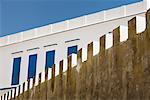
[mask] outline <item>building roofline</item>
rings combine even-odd
[[[143,1],[127,5],[123,5],[123,6],[107,10],[102,11],[95,13],[83,16],[68,20],[52,24],[36,28],[25,31],[10,35],[2,37],[0,37],[0,47],[7,46],[16,43],[18,43],[30,40],[35,39],[46,36],[51,35],[52,35],[76,29],[83,27],[84,27],[95,24],[102,23],[109,21],[114,20],[121,18],[135,15],[146,12],[148,8],[147,3],[150,0],[145,0]],[[132,10],[134,11],[135,9],[136,7],[136,11],[134,12],[132,12]],[[63,26],[63,28],[60,27]],[[119,12],[119,16],[118,14]]]

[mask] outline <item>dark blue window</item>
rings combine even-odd
[[[55,57],[55,50],[51,50],[53,51],[47,51],[46,54],[46,63],[45,68],[51,68],[54,63]]]
[[[77,45],[69,47],[68,48],[68,53],[67,54],[68,56],[73,53],[77,54]]]
[[[12,79],[11,85],[15,85],[19,84],[20,70],[21,61],[21,57],[17,57],[19,58],[14,58],[13,62],[13,66]]]
[[[30,55],[29,58],[28,71],[28,79],[33,78],[34,77],[36,73],[36,69],[37,59],[37,54],[32,54],[34,55]]]

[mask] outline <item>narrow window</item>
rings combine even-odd
[[[72,54],[73,53],[77,54],[77,45],[69,47],[68,46],[68,50],[67,54],[68,56]]]
[[[21,57],[17,57],[19,58],[14,58],[13,62],[13,66],[12,79],[11,85],[15,85],[19,84],[20,70],[21,61]]]
[[[53,51],[47,51],[46,54],[46,63],[45,68],[51,68],[54,63],[55,59],[55,50],[51,50]]]
[[[37,54],[32,54],[34,55],[30,55],[29,58],[28,71],[28,79],[33,78],[36,74],[36,70],[37,58]]]

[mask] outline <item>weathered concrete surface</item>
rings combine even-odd
[[[136,28],[135,26],[136,20],[134,17],[129,23],[129,39],[125,42],[120,43],[119,41],[120,33],[119,27],[114,30],[113,33],[114,40],[113,41],[113,47],[105,51],[105,36],[100,38],[100,53],[94,57],[92,56],[93,52],[93,43],[88,44],[88,60],[82,63],[82,49],[78,51],[78,64],[73,69],[70,62],[72,61],[71,57],[68,57],[68,68],[67,72],[63,73],[63,61],[60,62],[60,75],[54,78],[55,67],[53,67],[52,79],[45,82],[31,89],[16,97],[16,100],[150,100],[150,10],[147,14],[147,27],[145,31],[136,35]]]

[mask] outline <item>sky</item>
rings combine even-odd
[[[6,36],[7,35],[12,34],[23,31],[38,27],[62,21],[73,18],[85,15],[112,8],[117,7],[123,5],[141,1],[143,0],[0,0],[0,37]]]

